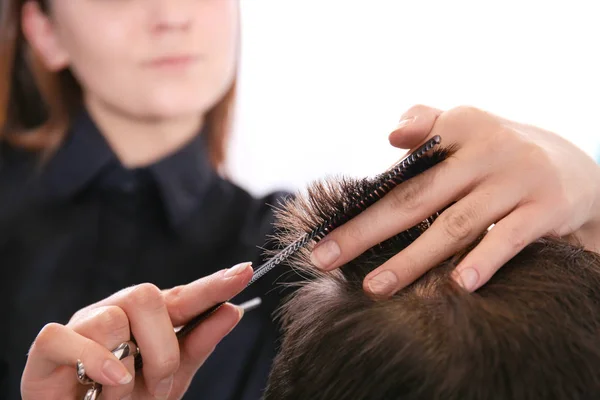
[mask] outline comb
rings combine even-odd
[[[317,243],[324,238],[327,234],[356,216],[372,205],[388,193],[395,187],[408,179],[405,175],[406,169],[420,159],[441,142],[441,137],[437,134],[393,166],[387,171],[376,176],[373,180],[372,185],[373,189],[365,196],[355,199],[351,206],[343,213],[337,213],[287,246],[255,270],[251,279],[246,287],[250,286],[274,268],[281,264],[291,256],[312,241]],[[191,320],[176,332],[177,338],[183,338],[201,322],[218,310],[225,302],[215,305]]]

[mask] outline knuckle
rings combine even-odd
[[[550,213],[547,213],[546,226],[545,234],[564,236],[573,233],[578,225],[573,218],[573,210],[576,208],[574,200],[568,198],[569,194],[565,193],[566,194],[555,194],[556,198],[551,203],[549,202],[540,204],[540,209],[550,210]]]
[[[530,232],[525,225],[519,224],[512,224],[508,226],[505,226],[501,233],[499,233],[500,244],[502,240],[506,244],[508,248],[507,250],[513,254],[517,254],[522,250],[533,240],[532,238],[528,239],[530,236]],[[495,226],[491,231],[493,233],[496,228]]]
[[[71,317],[67,325],[68,326],[76,325],[77,324],[81,321],[86,319],[89,318],[90,314],[92,314],[96,311],[92,304],[88,306],[83,308],[75,312]]]
[[[476,117],[480,117],[484,112],[478,108],[468,105],[460,105],[462,106],[455,107],[447,111],[440,116],[441,119],[453,122],[460,122],[469,121]]]
[[[167,291],[163,294],[165,303],[168,307],[169,313],[173,320],[177,320],[179,321],[184,320],[184,299],[182,293],[185,287],[183,286],[177,286]]]
[[[415,104],[409,108],[402,116],[407,116],[419,114],[422,114],[426,112],[432,108],[423,104]]]
[[[482,139],[485,150],[488,154],[496,154],[500,152],[508,151],[513,150],[513,146],[511,144],[514,140],[514,131],[506,126],[494,126],[488,131],[486,133]]]
[[[120,339],[126,339],[130,336],[129,327],[129,321],[125,312],[120,307],[114,306],[105,308],[97,317],[102,330],[112,337]]]
[[[546,170],[554,173],[548,175],[548,176],[556,179],[556,182],[560,182],[560,174],[556,173],[553,161],[550,154],[546,150],[540,146],[534,143],[530,143],[524,146],[524,156],[531,163],[533,168],[541,171]]]
[[[361,243],[365,240],[365,236],[366,232],[363,224],[357,223],[352,223],[356,221],[349,221],[344,228],[345,232],[344,236],[346,236],[348,241],[355,243]]]
[[[127,301],[135,307],[154,310],[163,307],[164,303],[162,293],[158,287],[149,283],[144,283],[137,286],[128,294]]]
[[[473,221],[475,214],[469,207],[465,209],[455,209],[457,210],[450,209],[440,217],[442,226],[446,235],[456,242],[461,242],[468,238],[473,234],[474,228],[474,221]]]
[[[513,168],[516,166],[523,166],[529,164],[528,153],[529,149],[537,146],[531,142],[527,141],[517,132],[513,128],[503,125],[495,125],[494,123],[481,139],[482,145],[482,154],[489,154],[491,158],[497,162],[497,168]]]
[[[528,244],[522,233],[518,228],[512,228],[510,234],[507,238],[510,251],[516,254],[522,250]]]
[[[518,162],[525,166],[530,170],[536,173],[531,175],[539,178],[536,185],[542,185],[546,190],[551,189],[557,195],[564,195],[567,191],[563,191],[565,183],[560,172],[560,167],[556,166],[552,156],[548,151],[538,144],[530,141],[520,141],[519,146],[519,157]]]
[[[472,106],[463,105],[451,109],[441,114],[438,118],[436,123],[442,131],[452,132],[456,135],[461,136],[468,136],[487,137],[494,126],[494,118],[490,116],[487,112]]]
[[[50,346],[52,346],[56,336],[60,334],[60,333],[64,328],[61,324],[55,323],[48,323],[43,327],[38,335],[32,344],[30,352],[36,351],[44,353]]]
[[[548,185],[548,186],[553,188],[552,192],[555,197],[555,203],[553,208],[555,216],[558,218],[565,218],[568,216],[573,214],[573,210],[577,210],[577,203],[576,199],[578,195],[581,195],[581,192],[579,193],[568,188],[565,182],[561,181],[557,182],[554,182]]]
[[[406,253],[392,268],[397,275],[400,281],[404,284],[414,281],[417,277],[421,275],[421,271],[418,269],[419,264],[416,259]]]
[[[79,310],[72,315],[69,321],[69,324],[73,324],[78,322],[79,320],[83,319],[88,312],[87,308],[85,308],[80,310]]]
[[[180,363],[179,351],[175,352],[170,352],[166,354],[157,357],[153,364],[156,371],[158,375],[163,376],[168,376],[172,375],[179,369]]]
[[[419,198],[422,192],[422,186],[419,179],[412,179],[405,182],[390,192],[390,205],[393,211],[414,211],[420,204]]]
[[[94,343],[96,342],[88,342],[82,347],[81,347],[79,352],[77,358],[83,361],[84,360],[92,360],[97,359],[98,354],[97,353],[96,355],[98,348],[94,348],[95,344]]]
[[[568,216],[572,215],[573,211],[576,206],[576,201],[572,198],[573,193],[568,191],[564,186],[560,186],[556,191],[557,198],[552,208],[554,210],[555,220],[566,223],[568,219]]]

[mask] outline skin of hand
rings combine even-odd
[[[444,111],[420,105],[411,108],[403,115],[398,126],[388,137],[394,147],[413,149],[434,135],[441,135],[443,145],[454,145],[457,151],[446,160],[416,177],[400,185],[364,212],[329,234],[313,250],[311,258],[316,267],[325,270],[338,268],[374,245],[416,224],[438,211],[450,205],[423,235],[404,250],[373,271],[364,279],[364,290],[386,298],[411,283],[428,270],[467,246],[493,224],[486,236],[459,264],[452,276],[466,290],[473,291],[484,285],[500,267],[530,243],[546,234],[568,237],[590,250],[600,251],[600,167],[583,151],[558,135],[536,127],[507,120],[474,107],[464,106]]]
[[[233,297],[244,288],[252,276],[251,263],[242,263],[185,285],[166,290],[159,290],[156,286],[146,283],[125,289],[99,302],[78,311],[65,326],[51,322],[41,330],[31,347],[21,381],[22,399],[69,399],[82,398],[89,386],[82,385],[77,381],[75,368],[78,358],[82,361],[90,378],[103,385],[102,399],[179,399],[183,396],[194,375],[223,337],[227,335],[238,323],[243,313],[239,307],[227,303],[179,342],[176,337],[173,326],[180,326],[212,306]],[[144,361],[144,368],[136,375],[132,356],[120,361],[109,351],[121,343],[130,340],[131,334],[135,337]]]

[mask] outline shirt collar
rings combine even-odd
[[[185,221],[195,209],[199,206],[217,175],[209,161],[208,150],[202,132],[177,151],[146,167],[137,169],[128,169],[123,166],[87,112],[83,111],[74,120],[65,140],[46,168],[46,181],[51,195],[63,198],[73,196],[101,181],[104,175],[112,173],[112,182],[114,187],[116,175],[116,186],[126,191],[135,190],[135,182],[140,172],[151,177],[160,194],[167,218],[174,225],[179,225]],[[114,174],[116,168],[118,173]]]

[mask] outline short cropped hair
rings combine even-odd
[[[469,400],[502,399],[527,400],[566,399],[600,399],[600,256],[559,238],[544,237],[527,246],[499,270],[488,283],[475,292],[469,293],[455,283],[450,274],[469,248],[447,260],[389,299],[375,299],[363,290],[362,281],[368,273],[407,246],[429,226],[429,220],[372,248],[339,269],[328,273],[319,272],[311,263],[308,248],[288,263],[306,277],[285,302],[278,315],[283,331],[282,343],[273,364],[264,400],[387,400],[391,399],[412,400],[444,399]],[[289,200],[278,210],[277,241],[284,247],[311,227],[320,224],[327,211],[348,200],[351,189],[361,182],[345,178],[328,179],[312,185],[307,194]]]

